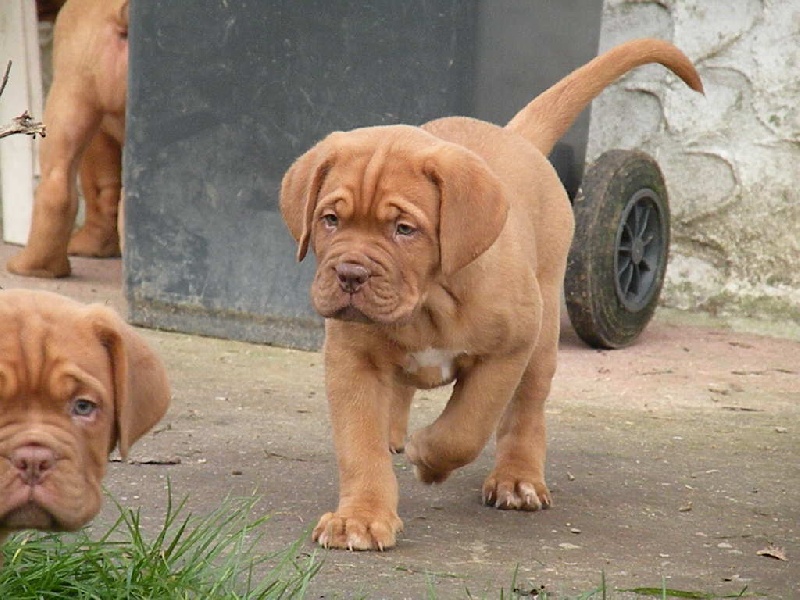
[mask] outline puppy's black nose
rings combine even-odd
[[[337,265],[335,268],[341,289],[346,292],[351,294],[357,292],[366,282],[370,276],[370,271],[358,263],[345,262]]]
[[[54,452],[48,448],[38,445],[32,444],[16,448],[11,455],[11,461],[25,484],[34,485],[40,483],[45,474],[53,467],[56,461],[56,457]]]

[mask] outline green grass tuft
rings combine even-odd
[[[264,535],[269,517],[250,518],[258,498],[230,499],[209,515],[198,517],[187,513],[185,499],[175,506],[168,487],[168,505],[162,526],[152,540],[143,531],[139,511],[124,508],[114,501],[120,513],[116,522],[97,539],[91,539],[87,531],[62,535],[27,532],[11,537],[4,546],[5,566],[0,569],[0,598],[22,600],[76,599],[81,600],[197,599],[220,600],[254,600],[302,598],[310,581],[322,566],[314,554],[297,559],[302,538],[281,552],[260,556],[255,548]]]

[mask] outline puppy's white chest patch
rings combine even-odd
[[[442,383],[451,381],[455,375],[455,358],[463,353],[462,352],[432,348],[429,348],[422,351],[408,354],[408,362],[404,369],[411,374],[420,374],[420,371],[438,369]]]

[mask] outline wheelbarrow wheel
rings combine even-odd
[[[665,274],[669,248],[670,220],[667,192],[662,174],[656,162],[648,155],[638,151],[612,150],[603,154],[588,169],[573,204],[576,223],[575,235],[569,255],[565,281],[565,299],[571,323],[579,337],[594,348],[619,348],[632,344],[650,321],[657,305]]]

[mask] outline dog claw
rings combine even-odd
[[[551,504],[550,493],[543,481],[539,484],[511,477],[500,479],[490,475],[484,484],[482,491],[482,499],[484,504],[502,510],[513,510],[536,511],[549,508]]]
[[[338,513],[326,513],[320,520],[314,530],[312,537],[320,546],[326,549],[337,548],[353,551],[377,550],[382,552],[395,545],[396,535],[402,528],[402,521],[394,514],[388,514],[384,517],[377,517],[367,518],[351,516],[344,516]]]

